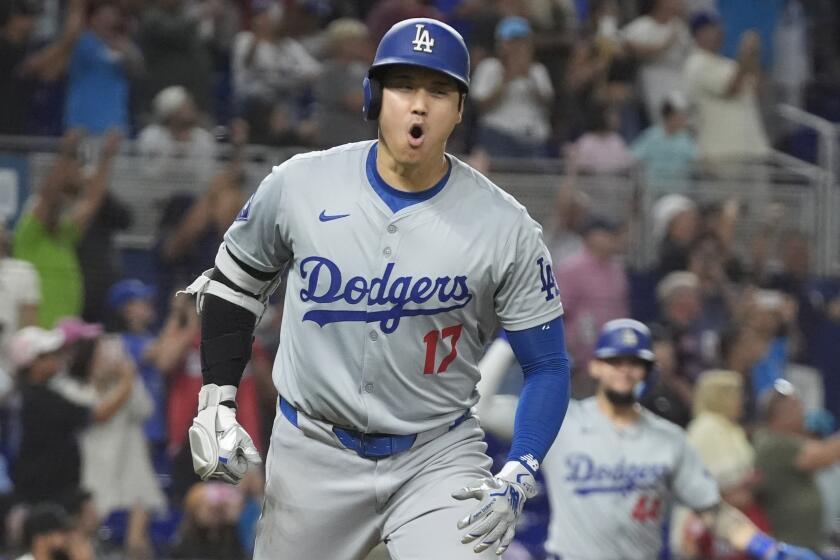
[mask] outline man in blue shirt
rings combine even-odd
[[[98,135],[113,127],[127,130],[129,126],[129,77],[141,71],[142,58],[138,50],[123,32],[123,16],[117,3],[112,0],[103,0],[91,4],[87,10],[87,27],[75,44],[70,58],[64,120],[67,128],[85,128],[90,134]]]

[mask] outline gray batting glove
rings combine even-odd
[[[468,543],[480,539],[473,549],[477,554],[497,543],[495,554],[502,555],[513,540],[517,521],[528,498],[533,498],[537,493],[536,481],[530,471],[517,461],[509,461],[496,476],[480,479],[474,484],[454,492],[451,497],[459,500],[476,499],[480,501],[480,507],[476,511],[460,520],[457,525],[458,529],[471,528],[462,538],[461,543]]]
[[[198,413],[189,431],[189,437],[194,468],[197,475],[203,480],[213,478],[236,484],[240,482],[247,472],[250,463],[256,465],[262,462],[258,452],[251,438],[236,420],[234,409],[220,403],[224,401],[235,400],[236,386],[220,386],[213,384],[203,386],[199,394]]]

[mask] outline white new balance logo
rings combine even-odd
[[[435,41],[430,35],[429,31],[425,28],[425,24],[416,24],[416,34],[414,39],[412,42],[414,51],[432,53],[432,48],[434,47]]]
[[[537,471],[540,465],[537,459],[531,454],[527,454],[520,457],[520,460],[526,463],[533,471]]]

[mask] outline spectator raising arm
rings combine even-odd
[[[83,193],[73,209],[71,215],[71,220],[80,232],[84,232],[100,208],[106,196],[113,159],[118,151],[122,137],[121,133],[116,130],[111,130],[106,135],[103,142],[97,167],[93,175],[86,182]]]
[[[118,380],[114,387],[92,410],[91,417],[94,422],[105,422],[112,418],[121,408],[131,395],[135,379],[135,369],[133,363],[124,359],[117,370]]]
[[[238,119],[231,124],[231,159],[227,166],[217,173],[213,178],[209,189],[203,193],[190,208],[183,220],[163,244],[163,255],[170,262],[175,261],[191,251],[204,234],[210,229],[221,232],[228,227],[244,204],[244,197],[241,187],[241,179],[243,171],[243,150],[247,143],[249,131],[247,123]]]
[[[63,32],[57,40],[29,56],[23,66],[23,73],[30,76],[34,76],[46,81],[56,81],[64,74],[67,69],[74,47],[84,28],[87,0],[70,0]]]
[[[824,440],[817,440],[809,439],[802,445],[799,452],[796,457],[794,464],[798,470],[808,472],[814,472],[829,466],[840,460],[840,433]]]
[[[740,202],[736,197],[725,201],[721,210],[720,219],[714,224],[713,231],[723,245],[726,253],[731,254],[735,239],[736,229],[741,213],[741,206]]]
[[[759,35],[754,31],[748,31],[743,34],[737,58],[737,70],[729,82],[724,94],[725,97],[737,97],[741,92],[741,90],[748,78],[757,74],[760,69],[760,51],[761,47]]]
[[[638,40],[635,36],[626,37],[626,44],[632,54],[638,58],[644,60],[652,60],[667,52],[677,39],[677,28],[673,27],[669,35],[662,41],[658,43],[653,43],[649,41]]]
[[[143,75],[145,68],[144,59],[142,53],[127,35],[119,35],[110,40],[108,45],[117,56],[122,67],[129,78],[137,79]]]
[[[183,220],[165,242],[163,246],[163,257],[170,262],[176,261],[194,249],[195,245],[211,225],[214,213],[214,202],[226,187],[227,176],[223,173],[216,176],[210,188],[201,195],[190,208]]]
[[[68,130],[60,141],[58,154],[55,163],[41,185],[38,193],[35,197],[32,212],[35,218],[44,225],[47,230],[54,231],[58,225],[61,214],[63,200],[67,188],[77,186],[81,181],[81,173],[78,152],[83,133],[78,130]]]
[[[198,316],[192,308],[194,304],[192,299],[185,297],[177,297],[172,300],[170,312],[165,324],[158,338],[148,346],[144,354],[144,358],[153,364],[164,376],[173,372],[182,362],[185,355],[199,334]]]
[[[474,73],[473,84],[473,97],[480,111],[484,112],[488,111],[497,105],[501,99],[508,81],[512,78],[511,74],[505,71],[501,62],[496,59],[488,59],[479,64]]]
[[[763,533],[739,510],[725,503],[700,513],[703,522],[713,534],[729,542],[736,550],[744,552],[754,558],[802,560],[819,560],[819,556],[809,550],[787,544],[776,540]]]

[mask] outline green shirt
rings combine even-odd
[[[758,488],[758,498],[771,524],[773,536],[784,542],[814,549],[820,548],[824,540],[823,527],[823,513],[821,497],[814,475],[795,468],[795,460],[805,442],[804,437],[761,430],[755,435],[756,466],[762,475]]]
[[[53,328],[57,319],[68,316],[79,316],[83,305],[83,285],[82,274],[76,251],[76,247],[80,240],[81,232],[71,220],[62,221],[57,232],[51,234],[31,211],[22,216],[15,229],[13,244],[13,253],[15,257],[32,263],[39,275],[41,283],[42,298],[39,310],[39,323],[45,328]]]

